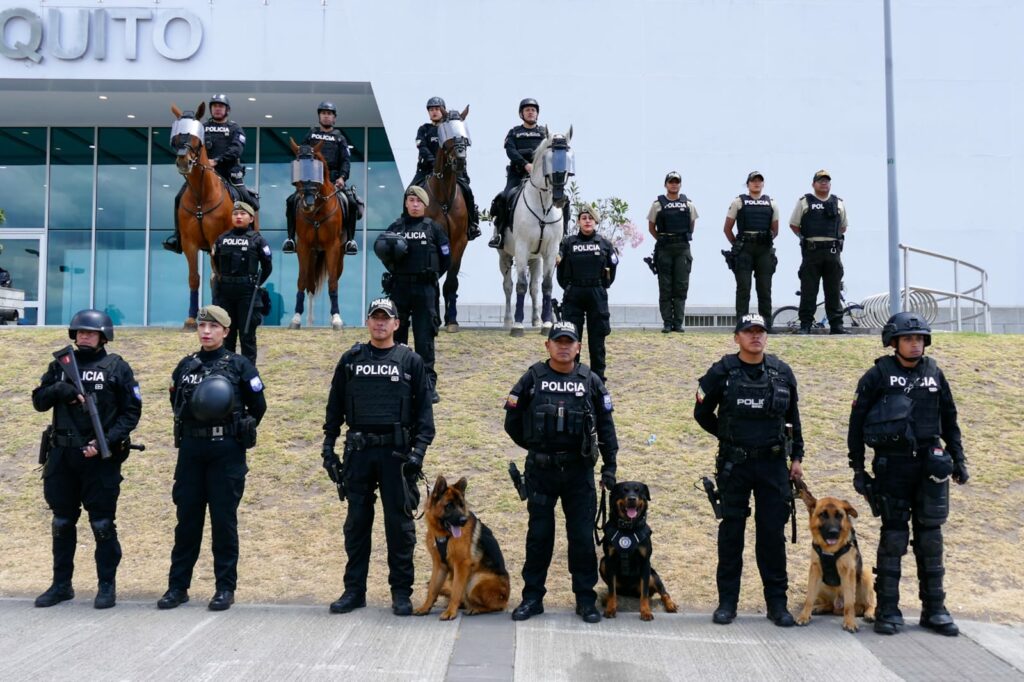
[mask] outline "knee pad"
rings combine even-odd
[[[116,538],[116,526],[112,518],[102,518],[90,521],[94,536],[97,542],[102,542],[114,539]]]
[[[921,557],[941,557],[943,552],[943,536],[940,528],[925,528],[916,530],[914,542],[914,551],[916,556]]]
[[[51,525],[52,536],[54,539],[69,538],[74,536],[76,527],[74,520],[64,517],[60,517],[54,516]]]
[[[895,531],[891,530],[883,530],[881,534],[879,548],[879,554],[883,553],[891,557],[901,557],[906,554],[909,543],[909,530],[903,530]]]

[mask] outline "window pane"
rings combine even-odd
[[[3,246],[3,254],[0,258],[0,266],[8,271],[11,278],[11,288],[23,290],[26,301],[37,301],[39,296],[38,278],[39,274],[40,241],[36,238],[20,239],[4,238],[2,242]]]
[[[1,227],[23,227],[38,228],[44,226],[45,184],[46,153],[45,148],[46,133],[45,128],[0,128],[0,207],[4,210],[6,221]]]
[[[48,232],[46,324],[67,324],[75,312],[89,307],[90,289],[91,232],[84,230]]]
[[[146,226],[146,187],[148,135],[146,128],[100,128],[99,134],[96,229],[125,229],[144,230]]]
[[[161,244],[171,233],[170,229],[151,231],[149,257],[150,261],[149,302],[149,319],[148,324],[162,326],[180,326],[187,318],[189,299],[187,260],[184,255],[172,253],[162,248]],[[207,254],[200,252],[200,287],[202,291],[201,304],[208,303],[210,298],[208,282],[209,268]]]
[[[97,230],[96,239],[96,275],[94,307],[109,313],[115,325],[140,325],[144,323],[143,310],[145,275],[145,231]]]
[[[152,230],[169,230],[173,228],[173,204],[175,196],[183,186],[183,180],[175,165],[175,154],[169,144],[170,128],[153,128],[151,146],[152,157],[151,180],[151,205],[150,226]]]
[[[92,223],[94,167],[94,128],[52,128],[51,136],[50,202],[49,229],[91,229]]]

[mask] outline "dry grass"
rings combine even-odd
[[[269,329],[260,332],[262,372],[270,405],[257,448],[250,453],[250,472],[240,512],[241,556],[239,597],[245,601],[327,603],[340,593],[344,558],[341,533],[344,511],[320,465],[321,424],[331,372],[341,352],[366,335],[361,329],[343,331]],[[644,480],[651,485],[656,567],[683,608],[710,610],[715,605],[715,523],[705,498],[692,484],[712,468],[716,441],[700,430],[691,417],[695,381],[717,357],[733,350],[731,335],[616,331],[609,339],[610,381],[620,442],[619,477]],[[1024,426],[1020,412],[1024,360],[1017,351],[1019,336],[939,335],[932,351],[952,381],[972,474],[970,485],[953,489],[952,518],[946,527],[948,604],[954,613],[1018,621],[1024,618]],[[519,591],[527,514],[506,476],[507,460],[524,456],[502,432],[503,397],[522,372],[544,352],[537,334],[516,341],[499,331],[467,331],[438,337],[441,404],[436,411],[438,436],[428,455],[426,474],[469,477],[468,499],[500,540],[513,576],[514,595]],[[165,589],[174,520],[170,491],[175,458],[166,388],[170,373],[180,357],[198,347],[194,335],[165,330],[124,329],[112,347],[132,363],[145,394],[144,414],[136,439],[149,447],[126,462],[118,522],[125,553],[118,585],[124,597],[155,598]],[[0,369],[0,395],[4,408],[0,460],[0,594],[33,595],[47,586],[49,578],[49,518],[35,464],[38,435],[48,418],[33,411],[29,397],[52,351],[68,342],[62,330],[3,329],[5,362]],[[771,337],[770,348],[792,365],[799,380],[807,453],[804,469],[813,492],[854,498],[845,453],[846,419],[856,380],[881,351],[876,338]],[[565,563],[564,533],[560,531],[549,579],[548,604],[568,606],[572,600]],[[789,548],[792,604],[803,599],[808,551],[805,513],[800,513],[800,546]],[[380,604],[388,600],[382,521],[377,518],[369,597]],[[741,608],[763,608],[750,527]],[[92,537],[82,525],[77,585],[86,592],[93,582]],[[199,597],[212,592],[212,562],[206,540],[192,588]],[[866,514],[858,520],[862,545],[872,560],[879,522]],[[916,604],[913,558],[906,558],[903,594],[907,606]],[[417,546],[418,592],[428,574],[429,560],[421,544]]]

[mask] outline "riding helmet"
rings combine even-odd
[[[441,109],[446,111],[446,104],[444,100],[440,97],[434,96],[427,100],[426,106],[427,110],[432,107],[440,107]]]
[[[224,104],[229,112],[231,108],[230,101],[226,95],[222,93],[218,93],[211,97],[209,101],[209,105],[211,106],[216,103]]]
[[[536,99],[530,98],[526,98],[520,101],[518,112],[521,116],[524,108],[528,106],[532,106],[536,108],[539,115],[540,112],[540,108],[539,104]]]
[[[318,105],[317,110],[318,115],[323,112],[326,111],[337,115],[337,108],[335,104],[329,101],[323,101]]]

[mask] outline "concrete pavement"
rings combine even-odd
[[[91,593],[49,609],[36,609],[28,599],[0,599],[0,680],[325,680],[357,676],[361,680],[729,680],[1024,680],[1024,627],[958,620],[963,634],[957,638],[944,638],[910,625],[905,633],[890,638],[873,634],[868,625],[855,635],[843,632],[837,617],[817,617],[805,628],[779,629],[761,615],[742,615],[730,626],[713,625],[707,613],[668,614],[656,612],[654,622],[642,623],[635,612],[621,612],[616,619],[589,626],[570,612],[551,611],[522,623],[513,623],[507,612],[438,622],[439,607],[426,617],[395,618],[388,609],[369,607],[343,616],[329,614],[326,606],[238,604],[222,614],[207,611],[203,596],[172,611],[158,611],[153,602],[122,601],[112,610],[91,609]]]

